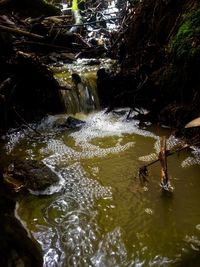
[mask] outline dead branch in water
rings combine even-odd
[[[164,189],[168,187],[168,180],[169,182],[168,175],[167,164],[166,147],[166,137],[164,136],[162,137],[160,137],[160,147],[159,158],[161,165],[161,185],[163,188]]]
[[[142,182],[144,182],[148,181],[147,176],[148,178],[148,170],[147,168],[160,161],[161,161],[160,157],[160,153],[159,156],[156,160],[155,160],[151,162],[146,165],[143,165],[143,166],[139,168],[138,174],[139,178]],[[164,167],[163,170],[163,174],[165,174],[165,169],[167,172],[167,166],[164,166],[164,162],[167,160],[167,157],[175,154],[181,152],[181,151],[189,148],[191,146],[187,144],[178,149],[174,151],[167,151],[165,147],[165,155],[164,157],[166,158],[165,161],[163,157],[163,167]],[[198,145],[199,143],[199,142],[195,144],[192,145]],[[162,167],[162,164],[161,165]],[[168,179],[167,180],[168,182]]]

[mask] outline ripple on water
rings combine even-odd
[[[97,251],[95,253],[91,258],[92,266],[99,267],[116,266],[125,266],[127,262],[127,252],[124,243],[122,239],[122,236],[120,228],[115,228],[113,231],[108,233],[104,236],[103,236],[101,241],[99,242]]]
[[[43,209],[43,215],[48,226],[48,232],[43,232],[44,228],[42,227],[42,231],[40,235],[40,225],[34,235],[42,244],[45,254],[45,266],[55,266],[58,261],[60,266],[88,266],[89,258],[94,254],[96,247],[96,243],[99,238],[99,228],[96,217],[98,213],[92,210],[95,199],[104,198],[111,198],[112,196],[111,188],[102,186],[99,182],[88,178],[86,173],[81,166],[80,163],[75,163],[59,171],[59,175],[66,181],[60,195],[44,208]],[[45,241],[48,237],[49,242]]]

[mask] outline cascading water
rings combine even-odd
[[[94,110],[99,110],[99,101],[97,91],[97,83],[96,85],[97,77],[97,72],[101,67],[105,68],[110,69],[114,64],[117,69],[116,62],[113,60],[107,59],[103,59],[96,65],[97,60],[93,59],[79,59],[72,64],[63,64],[59,67],[52,66],[52,68],[54,75],[61,87],[61,95],[65,108],[67,114],[75,114],[79,112],[86,113],[86,114]]]

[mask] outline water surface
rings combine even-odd
[[[71,130],[58,128],[58,121],[65,119],[69,115],[63,114],[44,118],[38,125],[34,125],[43,134],[39,137],[29,130],[21,131],[11,133],[7,135],[8,141],[4,147],[8,158],[13,156],[23,159],[36,159],[41,160],[53,170],[60,178],[60,183],[43,192],[34,192],[25,196],[21,196],[18,202],[17,215],[24,224],[33,238],[41,244],[44,255],[44,266],[140,266],[176,266],[177,262],[182,262],[180,266],[187,266],[182,263],[189,258],[189,262],[193,267],[193,254],[199,252],[200,242],[200,224],[199,203],[200,199],[199,158],[199,151],[195,148],[189,152],[184,151],[168,158],[169,175],[174,191],[172,195],[163,194],[160,185],[160,167],[158,162],[149,168],[149,182],[142,185],[137,177],[138,168],[158,156],[159,144],[159,135],[168,135],[167,129],[154,129],[150,131],[146,129],[139,129],[137,121],[125,121],[126,115],[108,114],[101,111],[87,115],[79,114],[75,115],[87,121],[83,127]],[[179,141],[172,136],[168,136],[168,148],[175,147]]]

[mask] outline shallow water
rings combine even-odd
[[[29,130],[17,131],[8,134],[3,148],[6,154],[5,161],[12,157],[17,157],[23,159],[36,159],[41,160],[51,168],[60,178],[60,183],[43,192],[33,192],[29,195],[21,196],[18,202],[16,213],[28,230],[33,238],[41,244],[44,255],[44,266],[96,266],[100,267],[117,266],[175,266],[180,262],[183,267],[185,258],[189,258],[190,266],[198,266],[193,264],[193,255],[200,250],[200,220],[199,203],[200,199],[199,158],[199,151],[195,148],[190,152],[183,151],[178,155],[174,155],[168,158],[168,166],[171,183],[174,188],[173,194],[169,196],[162,193],[160,186],[160,167],[158,162],[149,168],[149,182],[143,186],[137,178],[138,168],[157,156],[159,149],[158,135],[168,135],[167,129],[139,129],[137,121],[125,121],[126,115],[107,114],[102,111],[87,115],[77,114],[78,118],[84,119],[86,123],[82,128],[74,130],[60,129],[57,122],[66,118],[65,114],[45,118],[37,125],[32,125],[43,134],[39,136]],[[168,148],[173,148],[180,142],[172,136],[168,136]]]

